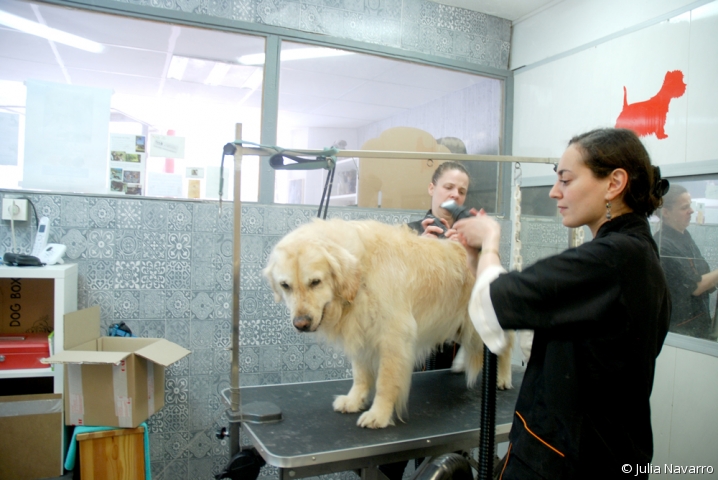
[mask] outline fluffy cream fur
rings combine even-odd
[[[289,308],[294,326],[301,331],[316,332],[341,347],[352,362],[353,385],[348,394],[337,397],[333,403],[334,411],[357,412],[367,407],[372,389],[376,392],[370,409],[359,417],[357,426],[381,429],[391,424],[394,410],[400,420],[406,409],[413,367],[423,361],[432,350],[446,341],[456,341],[462,346],[452,367],[453,371],[465,371],[468,386],[472,387],[483,365],[483,344],[469,317],[467,308],[475,278],[468,268],[465,249],[457,242],[419,237],[405,226],[392,226],[371,220],[345,221],[336,219],[328,221],[316,220],[291,232],[276,245],[263,272],[274,292],[276,301],[284,301]],[[511,347],[499,359],[498,388],[511,388]]]

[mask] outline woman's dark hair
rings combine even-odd
[[[685,193],[687,193],[687,189],[683,186],[678,184],[672,184],[663,199],[663,207],[667,209],[673,209],[678,199],[678,197]]]
[[[470,185],[471,178],[469,173],[467,169],[461,164],[455,161],[447,161],[440,164],[436,169],[433,174],[431,182],[436,185],[439,179],[446,171],[451,170],[458,170],[462,172],[467,175]]]
[[[632,130],[607,128],[593,130],[570,139],[569,145],[576,145],[584,152],[584,163],[593,173],[596,178],[605,178],[616,169],[621,168],[627,172],[629,178],[623,193],[623,201],[633,212],[649,217],[662,203],[662,198],[668,189],[668,181],[661,178],[659,168],[652,165],[649,155],[637,135]]]

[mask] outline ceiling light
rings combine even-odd
[[[189,60],[190,59],[186,57],[174,56],[173,54],[167,74],[167,78],[170,78],[178,80],[182,80],[185,71]]]
[[[225,77],[231,66],[231,64],[225,63],[215,62],[209,74],[205,80],[204,84],[212,86],[220,85],[222,81]]]
[[[320,47],[314,47],[310,48],[306,48],[282,50],[280,57],[281,61],[309,59],[349,55],[355,53],[349,51]],[[262,65],[265,61],[265,54],[253,54],[240,57],[237,59],[241,64],[248,65]]]
[[[104,50],[104,46],[99,43],[68,33],[52,28],[0,10],[0,24],[34,35],[39,36],[48,40],[63,44],[94,53],[99,53]]]

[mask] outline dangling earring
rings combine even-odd
[[[607,202],[606,205],[606,216],[607,220],[611,220],[612,216],[611,211],[611,202]]]

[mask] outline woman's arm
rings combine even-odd
[[[718,269],[713,271],[702,275],[701,280],[697,284],[696,289],[692,293],[693,296],[698,296],[712,289],[718,285]]]
[[[501,266],[499,255],[499,250],[501,231],[500,226],[497,221],[487,215],[482,210],[479,214],[473,217],[461,220],[455,223],[454,227],[460,235],[464,244],[469,252],[469,258],[472,263],[476,263],[475,250],[473,253],[471,248],[480,249],[481,254],[478,258],[478,263],[475,265],[477,277],[490,266]]]

